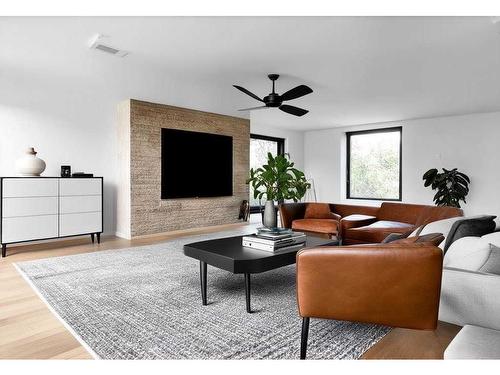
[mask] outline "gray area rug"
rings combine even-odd
[[[256,275],[252,279],[252,315],[245,312],[244,275],[236,275],[208,266],[208,306],[201,306],[199,264],[196,260],[183,256],[182,249],[183,244],[206,239],[241,234],[241,230],[200,236],[192,236],[154,245],[68,256],[18,263],[17,268],[67,326],[95,357],[105,359],[299,359],[301,321],[297,309],[295,291],[295,265]],[[308,359],[356,359],[391,330],[382,326],[327,320],[311,319]]]

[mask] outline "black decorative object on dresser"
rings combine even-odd
[[[100,236],[103,230],[103,177],[86,178],[36,177],[0,177],[0,242],[2,246],[2,257],[6,256],[7,245],[17,243],[82,235],[90,235],[93,243],[97,236],[97,242],[100,243]]]
[[[62,165],[61,168],[61,177],[66,178],[72,177],[71,176],[71,166],[66,165]]]

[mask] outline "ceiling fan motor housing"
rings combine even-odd
[[[275,93],[272,93],[267,96],[263,98],[264,103],[269,107],[279,107],[282,103],[281,97],[280,95]]]

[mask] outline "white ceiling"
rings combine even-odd
[[[267,73],[278,73],[282,75],[277,84],[277,91],[281,93],[299,84],[308,84],[315,93],[288,103],[311,110],[305,117],[297,118],[275,109],[252,112],[252,120],[290,129],[305,130],[357,124],[500,110],[500,35],[489,17],[267,17],[263,18],[245,17],[176,17],[122,18],[90,17],[86,18],[0,18],[0,74],[9,74],[9,68],[28,74],[40,74],[76,81],[101,75],[103,80],[125,64],[129,72],[149,74],[154,73],[204,87],[203,96],[217,96],[201,109],[244,117],[249,115],[236,109],[260,105],[256,101],[233,88],[231,84],[239,84],[262,97],[270,93],[271,83],[267,78]],[[110,45],[130,51],[130,55],[123,59],[88,50],[86,43],[96,32],[108,35]],[[193,92],[193,108],[199,108]]]

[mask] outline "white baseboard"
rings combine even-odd
[[[227,230],[235,227],[239,227],[251,224],[248,222],[236,222],[234,223],[216,225],[194,228],[184,229],[164,232],[137,236],[133,236],[132,239],[137,239],[152,238],[160,236],[178,236],[195,234],[199,234],[215,232],[222,230]]]
[[[129,235],[131,234],[127,234],[120,232],[113,232],[114,236],[121,238],[130,240],[131,239],[133,238]]]

